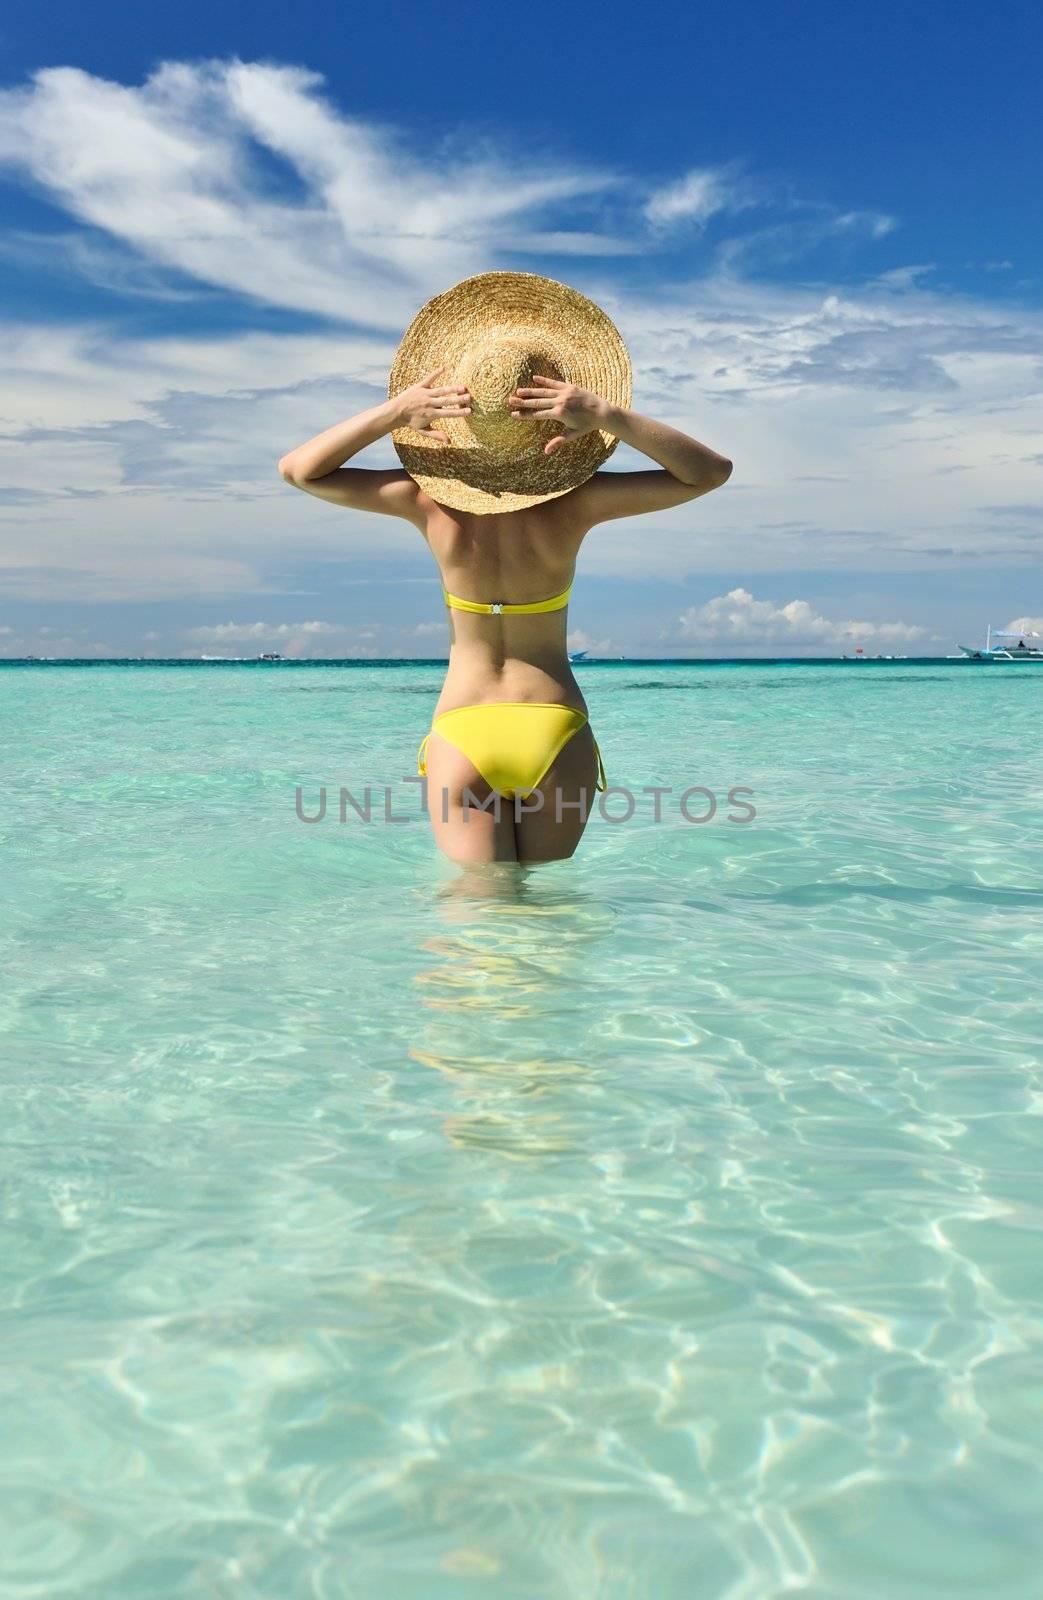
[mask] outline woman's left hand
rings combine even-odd
[[[542,420],[554,420],[560,422],[564,431],[545,445],[544,453],[551,455],[564,444],[604,425],[608,412],[607,403],[591,392],[561,380],[537,374],[533,378],[531,387],[520,387],[509,397],[510,413],[514,418],[536,417]]]

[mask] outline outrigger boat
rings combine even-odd
[[[1043,639],[1043,635],[1033,630],[1010,630],[992,629],[990,624],[987,630],[987,638],[985,647],[970,647],[960,643],[959,647],[965,657],[976,661],[1005,663],[1016,662],[1043,662],[1043,650],[1038,643],[1028,644],[1029,640],[1038,641]],[[1013,646],[1006,641],[1017,641]],[[994,645],[993,640],[1004,641]]]

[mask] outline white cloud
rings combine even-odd
[[[717,213],[734,207],[741,202],[733,187],[736,181],[734,168],[705,168],[692,169],[680,179],[653,192],[644,206],[645,217],[654,227],[663,228],[682,222],[701,224]]]
[[[29,87],[0,91],[0,161],[30,178],[78,220],[107,233],[165,268],[271,303],[386,328],[401,326],[429,294],[464,275],[499,264],[500,249],[531,213],[570,209],[616,181],[606,173],[540,161],[530,174],[517,174],[503,156],[482,149],[454,150],[450,159],[436,146],[422,158],[391,134],[340,114],[321,97],[321,76],[299,67],[214,60],[203,64],[165,63],[140,88],[109,82],[72,67],[40,70]],[[297,185],[296,195],[276,191],[257,156],[285,163]],[[560,229],[557,248],[569,248],[570,230]]]
[[[1012,619],[1007,625],[1007,630],[1012,633],[1016,632],[1027,636],[1031,634],[1043,636],[1043,617],[1023,617]]]
[[[918,280],[937,270],[936,263],[919,263],[906,265],[890,269],[880,274],[871,281],[874,286],[904,290],[920,286]]]
[[[194,642],[200,654],[207,653],[198,647],[210,646],[223,654],[240,650],[254,651],[277,647],[278,653],[290,658],[324,657],[331,655],[369,658],[380,654],[373,643],[377,631],[371,625],[351,628],[321,620],[308,620],[297,622],[272,622],[259,620],[252,622],[231,621],[208,626],[199,626],[186,631],[183,637]],[[182,654],[195,655],[197,650],[189,650]]]
[[[887,214],[869,210],[852,210],[838,215],[833,219],[832,226],[839,231],[847,230],[857,233],[863,233],[874,239],[882,238],[892,232],[896,226],[896,219]]]
[[[714,269],[728,275],[758,263],[771,269],[792,262],[825,243],[884,238],[897,227],[897,219],[885,213],[866,209],[839,210],[824,202],[804,200],[786,185],[771,190],[743,170],[742,162],[734,161],[715,167],[695,167],[678,180],[654,191],[646,200],[643,214],[655,237],[663,237],[680,226],[702,228],[712,217],[755,209],[781,213],[781,217],[762,226],[723,238],[714,250]],[[896,269],[913,273],[928,269]]]
[[[595,639],[581,629],[574,629],[567,634],[567,650],[572,651],[583,650],[591,654],[601,654],[613,649],[613,640],[607,636]]]
[[[927,629],[899,622],[835,621],[815,612],[806,601],[795,599],[781,606],[770,600],[759,600],[741,586],[698,607],[692,605],[679,617],[676,632],[668,635],[706,647],[720,644],[769,653],[780,646],[801,651],[817,649],[849,649],[870,646],[904,653],[906,647],[926,639]]]

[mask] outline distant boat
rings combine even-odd
[[[882,654],[866,655],[862,647],[857,647],[853,654],[843,653],[841,659],[845,661],[903,661],[909,658],[904,655]]]
[[[1040,640],[1042,636],[1038,632],[1030,630],[1007,630],[993,629],[989,624],[985,647],[972,647],[960,644],[959,648],[965,658],[986,663],[1043,662],[1043,651],[1038,644],[1026,645],[1026,639]],[[1017,644],[1013,646],[1006,642],[994,645],[992,640],[1017,640]]]
[[[259,655],[257,659],[261,661],[281,661],[282,657],[279,653],[271,652],[266,652]]]
[[[582,660],[587,656],[588,652],[585,648],[579,650],[568,652],[568,658],[570,662],[577,662]]]

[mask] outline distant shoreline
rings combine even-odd
[[[267,671],[334,667],[358,669],[432,667],[445,668],[449,657],[339,658],[333,657],[287,658],[272,662],[255,658],[69,657],[0,657],[0,669],[20,667],[160,667],[192,669],[243,667]],[[983,664],[967,656],[941,655],[854,659],[835,656],[815,657],[700,657],[664,658],[648,657],[592,658],[570,663],[574,668],[606,670],[639,667],[710,667],[743,668],[774,666],[834,666],[879,668],[929,666],[969,667]]]

